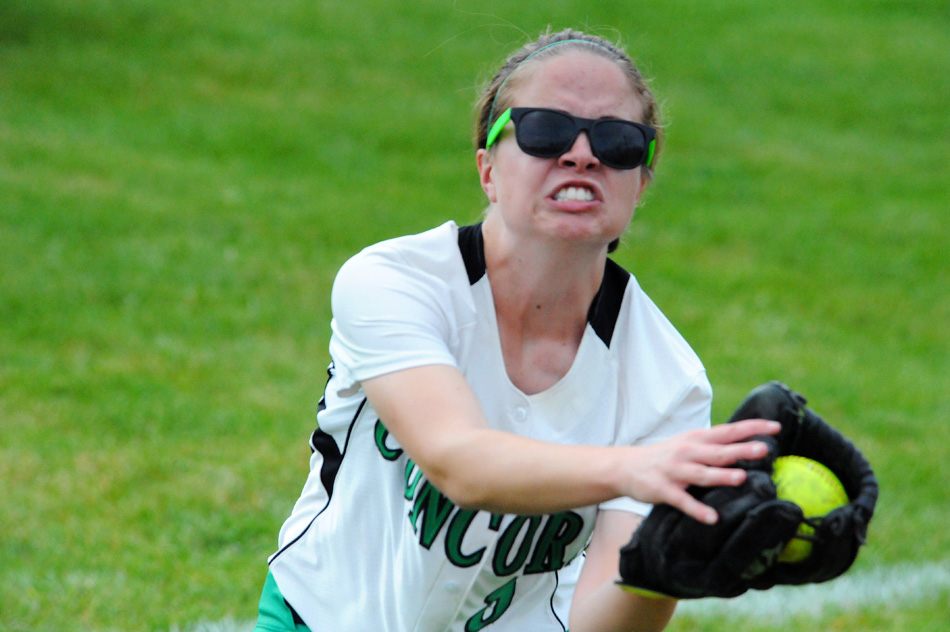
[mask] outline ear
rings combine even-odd
[[[638,202],[643,193],[650,181],[645,172],[641,172],[640,183],[638,192],[637,197]]]
[[[479,149],[476,154],[476,161],[479,174],[480,182],[482,188],[488,198],[489,202],[493,203],[497,203],[497,194],[493,180],[493,170],[492,157],[488,150],[484,149]]]
[[[637,193],[636,199],[634,203],[634,211],[638,205],[639,207],[639,201],[646,188],[650,181],[648,177],[643,173],[641,171],[639,187]]]

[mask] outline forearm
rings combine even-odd
[[[494,430],[478,428],[465,430],[441,448],[441,453],[429,459],[430,471],[426,473],[433,484],[460,506],[502,513],[530,514],[551,513],[598,504],[623,494],[621,477],[617,474],[623,471],[620,461],[625,458],[635,458],[636,448],[616,448],[552,444]]]
[[[603,584],[572,604],[570,623],[570,632],[658,632],[665,629],[673,615],[677,601],[672,599],[650,598],[625,591],[612,582]]]
[[[482,427],[461,426],[441,441],[416,446],[421,456],[417,462],[433,484],[460,506],[497,512],[526,514],[549,513],[598,504],[624,495],[649,504],[670,504],[698,520],[710,524],[718,519],[716,512],[685,491],[689,485],[709,486],[736,485],[746,478],[744,470],[728,467],[738,458],[759,458],[767,448],[762,443],[752,442],[724,446],[711,439],[715,433],[742,431],[737,440],[768,431],[763,423],[743,422],[749,424],[741,428],[721,426],[711,431],[694,431],[662,443],[646,446],[597,446],[552,444]]]
[[[461,374],[446,367],[434,366],[381,376],[367,381],[362,385],[379,417],[433,485],[460,507],[525,515],[551,513],[597,504],[628,493],[624,487],[623,461],[639,448],[618,448],[554,444],[492,429],[482,414],[480,405]]]
[[[664,629],[672,617],[676,604],[676,600],[660,598],[653,599],[623,590],[615,583],[619,578],[619,563],[620,549],[630,540],[631,536],[640,526],[642,519],[639,515],[620,511],[600,511],[588,548],[581,575],[576,585],[570,615],[570,631],[575,632],[607,632],[656,631]]]

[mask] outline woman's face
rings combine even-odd
[[[580,132],[572,148],[558,158],[538,158],[521,152],[510,122],[500,140],[491,151],[479,150],[477,159],[482,186],[492,205],[491,213],[498,213],[507,228],[522,236],[541,236],[571,241],[601,248],[622,235],[629,223],[646,181],[640,169],[622,170],[606,167],[593,155],[586,132]],[[614,117],[641,122],[642,108],[625,74],[616,64],[598,55],[581,51],[573,51],[524,68],[512,95],[513,107],[540,107],[564,111],[583,118]]]

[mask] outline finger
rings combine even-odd
[[[783,428],[779,422],[761,419],[754,419],[713,426],[709,431],[709,438],[721,443],[731,443],[740,442],[759,435],[775,435]]]
[[[673,488],[668,492],[668,497],[665,502],[698,521],[708,525],[715,524],[718,520],[718,513],[712,508],[699,501],[691,495],[683,490],[677,488]]]
[[[760,459],[768,455],[769,451],[769,447],[766,443],[759,441],[730,444],[720,448],[715,451],[706,462],[708,465],[719,466],[724,466],[731,465],[740,460],[755,460]]]
[[[768,445],[760,441],[745,442],[728,444],[701,444],[690,446],[681,453],[681,458],[685,461],[715,467],[723,467],[731,465],[740,460],[755,460],[765,457],[768,453],[769,449]]]
[[[693,485],[701,487],[732,486],[736,486],[745,481],[747,474],[745,470],[736,468],[709,467],[698,464],[689,464],[682,467],[680,481],[686,485]]]

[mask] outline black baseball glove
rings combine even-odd
[[[769,445],[769,454],[763,459],[736,463],[748,471],[747,480],[739,487],[689,488],[691,495],[720,512],[716,525],[704,525],[669,505],[657,505],[621,551],[620,563],[621,585],[638,592],[678,598],[735,597],[751,589],[765,590],[779,584],[821,583],[841,575],[852,565],[865,538],[878,496],[877,481],[867,461],[852,443],[805,406],[806,399],[779,382],[771,382],[753,390],[733,414],[729,423],[752,418],[776,419],[784,426],[778,435],[753,438]],[[825,464],[841,481],[851,501],[810,524],[815,528],[811,556],[798,563],[781,563],[776,560],[787,542],[795,535],[804,518],[799,506],[777,498],[771,474],[776,457],[796,454]]]

